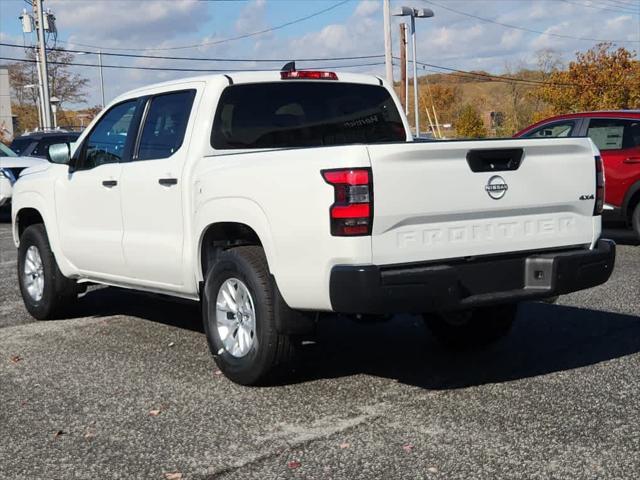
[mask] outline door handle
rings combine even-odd
[[[103,180],[102,183],[102,185],[108,188],[111,188],[117,185],[118,182],[115,180]]]
[[[623,159],[623,163],[628,164],[640,164],[640,157],[633,156],[635,157],[629,157],[624,160]]]
[[[178,182],[177,178],[161,178],[157,180],[159,184],[165,186],[169,186],[176,185]]]

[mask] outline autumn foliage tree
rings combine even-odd
[[[548,105],[548,109],[539,113],[543,116],[554,114],[582,111],[609,109],[627,109],[640,108],[640,61],[636,60],[636,53],[623,48],[614,49],[613,44],[601,43],[583,53],[577,53],[576,60],[571,62],[566,70],[556,70],[550,74],[543,85],[533,91],[533,96]]]
[[[9,75],[12,97],[17,102],[11,107],[17,116],[20,130],[32,129],[38,126],[38,89],[33,86],[38,84],[38,77],[35,62],[35,50],[27,50],[26,58],[33,62],[18,62],[9,64]],[[60,100],[60,104],[58,117],[63,117],[65,104],[73,103],[77,104],[86,102],[89,79],[73,71],[71,65],[74,59],[74,54],[60,50],[47,50],[48,62],[48,77],[51,96],[55,96]]]
[[[458,137],[469,138],[483,138],[487,136],[487,130],[481,116],[476,107],[470,104],[465,104],[459,111],[455,124],[456,133]]]

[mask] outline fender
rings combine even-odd
[[[195,232],[194,239],[197,239],[197,248],[193,253],[192,263],[194,268],[196,282],[203,281],[204,277],[201,266],[201,250],[204,233],[210,225],[222,222],[242,223],[253,229],[259,237],[265,252],[271,273],[277,277],[277,260],[269,221],[265,212],[254,200],[244,197],[219,197],[207,200],[197,206],[193,223]]]
[[[52,204],[47,202],[42,194],[33,190],[21,191],[19,195],[14,197],[14,201],[12,205],[12,232],[15,246],[19,247],[18,225],[17,218],[20,211],[27,208],[30,208],[38,211],[43,219],[51,249],[62,274],[68,277],[73,277],[76,273],[75,268],[68,262],[60,249],[59,233],[55,211],[51,209]]]

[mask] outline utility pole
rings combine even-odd
[[[102,54],[101,50],[98,50],[99,73],[101,90],[101,105],[104,110],[105,104],[105,93],[104,88],[103,73],[102,58]]]
[[[407,54],[406,23],[400,23],[400,68],[402,88],[402,98],[404,105],[405,114],[409,113],[408,112],[408,78],[407,73],[408,61]]]
[[[36,20],[38,44],[38,52],[40,71],[40,77],[43,111],[44,129],[52,129],[52,120],[48,79],[48,73],[46,51],[46,45],[44,19],[44,14],[42,4],[42,0],[33,0],[34,16]]]
[[[392,52],[391,27],[390,24],[390,0],[383,0],[384,31],[385,59],[386,79],[392,87],[393,85],[393,75]]]

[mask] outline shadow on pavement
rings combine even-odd
[[[305,358],[300,381],[316,378],[336,377],[361,373],[389,378],[426,389],[448,389],[503,382],[582,367],[640,352],[640,317],[540,303],[528,303],[521,306],[514,328],[508,336],[490,347],[481,350],[456,352],[445,349],[429,334],[419,317],[397,316],[389,323],[370,326],[355,325],[344,319],[334,318],[320,328],[319,342]]]
[[[507,337],[486,349],[455,353],[442,347],[429,333],[418,316],[398,315],[388,322],[368,325],[358,324],[344,317],[333,315],[320,320],[315,344],[301,346],[301,357],[293,376],[284,378],[282,383],[300,383],[326,378],[336,378],[361,374],[383,377],[427,389],[452,389],[519,379],[582,367],[640,352],[640,317],[579,308],[538,303],[526,303],[521,306],[514,328]],[[79,303],[74,316],[97,316],[126,315],[200,332],[203,332],[199,304],[113,288],[101,288],[89,292]]]
[[[159,295],[112,287],[100,287],[93,287],[84,295],[80,297],[78,302],[69,313],[68,317],[103,317],[119,315],[130,316],[203,333],[200,306],[197,302]]]

